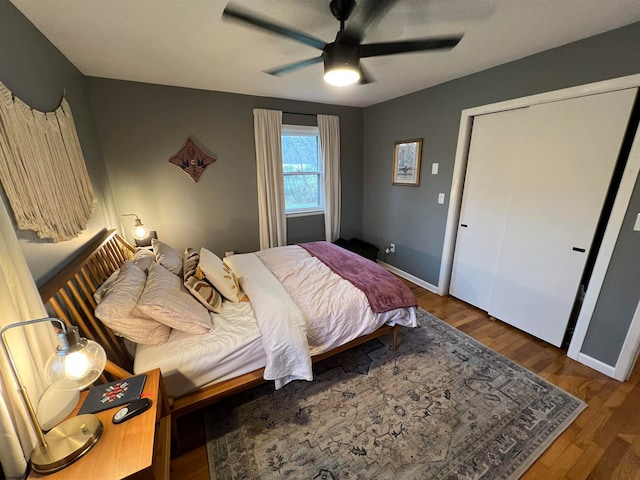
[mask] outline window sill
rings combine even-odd
[[[318,215],[324,215],[324,210],[311,210],[307,211],[300,211],[296,212],[286,213],[286,218],[291,218],[307,216]]]

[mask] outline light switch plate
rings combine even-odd
[[[431,173],[434,175],[437,175],[438,173],[439,167],[439,163],[432,163],[432,169]]]
[[[439,193],[438,198],[438,204],[444,204],[445,198],[445,194],[443,193]]]
[[[638,213],[637,216],[634,226],[634,231],[640,231],[640,213]]]

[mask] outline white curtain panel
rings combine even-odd
[[[283,177],[281,136],[282,124],[282,112],[262,109],[254,109],[254,128],[257,169],[257,179],[259,214],[260,249],[287,245],[286,221]]]
[[[341,209],[340,152],[340,125],[338,116],[328,115],[318,115],[317,119],[319,130],[321,148],[325,170],[324,175],[325,219],[325,234],[327,242],[332,242],[338,239],[340,235]]]
[[[9,324],[31,319],[46,317],[46,312],[33,279],[30,273],[6,207],[0,196],[0,302],[1,308],[0,329]],[[11,374],[7,360],[0,352],[0,461],[6,479],[11,480],[24,478],[30,453],[38,441],[32,430],[28,415]],[[45,390],[44,367],[47,359],[55,350],[57,343],[53,328],[45,322],[23,328],[15,328],[5,332],[9,347],[33,405],[37,409],[39,399]]]

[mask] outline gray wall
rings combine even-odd
[[[434,285],[438,284],[440,265],[461,110],[505,100],[632,74],[640,73],[640,22],[626,27],[519,60],[365,109],[364,122],[364,182],[363,235],[365,239],[382,247],[391,242],[396,243],[396,254],[388,257],[387,262]],[[637,266],[634,270],[631,265],[640,265],[640,252],[637,232],[631,232],[628,225],[638,208],[639,187],[635,186],[635,207],[627,214],[626,225],[616,248],[616,256],[622,256],[619,264],[613,263],[607,276],[607,286],[598,303],[598,315],[592,320],[592,331],[607,332],[596,337],[589,333],[587,353],[602,361],[611,363],[619,354],[620,336],[628,330],[630,316],[640,297]],[[391,185],[392,146],[395,140],[424,137],[421,184],[418,188]],[[440,163],[440,174],[431,176],[429,169],[434,161]],[[444,205],[436,204],[439,192],[448,194]],[[612,311],[606,307],[614,304],[618,307]]]
[[[339,115],[341,126],[341,174],[343,189],[342,232],[348,237],[361,235],[362,195],[362,109],[190,89],[94,78],[87,78],[90,95],[103,152],[119,213],[137,212],[145,224],[157,231],[159,238],[181,251],[186,246],[197,248],[204,246],[220,255],[226,250],[253,251],[259,249],[256,167],[252,109],[257,108],[277,109],[290,112],[315,114],[320,113]],[[205,171],[197,183],[168,161],[182,146],[189,135],[193,137],[201,147],[217,155],[218,160]],[[288,220],[290,242],[324,239],[323,216],[293,218]],[[282,119],[286,123],[315,123],[313,116],[287,115]]]
[[[33,277],[38,284],[42,284],[97,233],[110,224],[109,217],[115,218],[110,188],[97,136],[83,76],[8,0],[0,0],[0,81],[18,97],[36,110],[45,111],[55,110],[59,105],[63,93],[66,88],[66,96],[71,106],[85,159],[98,202],[96,211],[85,232],[73,240],[56,244],[40,240],[30,231],[16,231]],[[0,186],[0,196],[11,213],[10,207]]]

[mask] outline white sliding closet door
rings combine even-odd
[[[559,347],[564,335],[605,198],[619,153],[637,89],[630,89],[532,106],[526,110],[526,135],[520,137],[523,143],[517,150],[517,175],[513,176],[513,189],[489,309],[489,314]]]
[[[512,177],[514,173],[514,153],[518,150],[524,118],[527,108],[474,117],[464,187],[450,287],[450,294],[484,310],[488,310],[492,295],[494,280],[499,258],[513,184]]]

